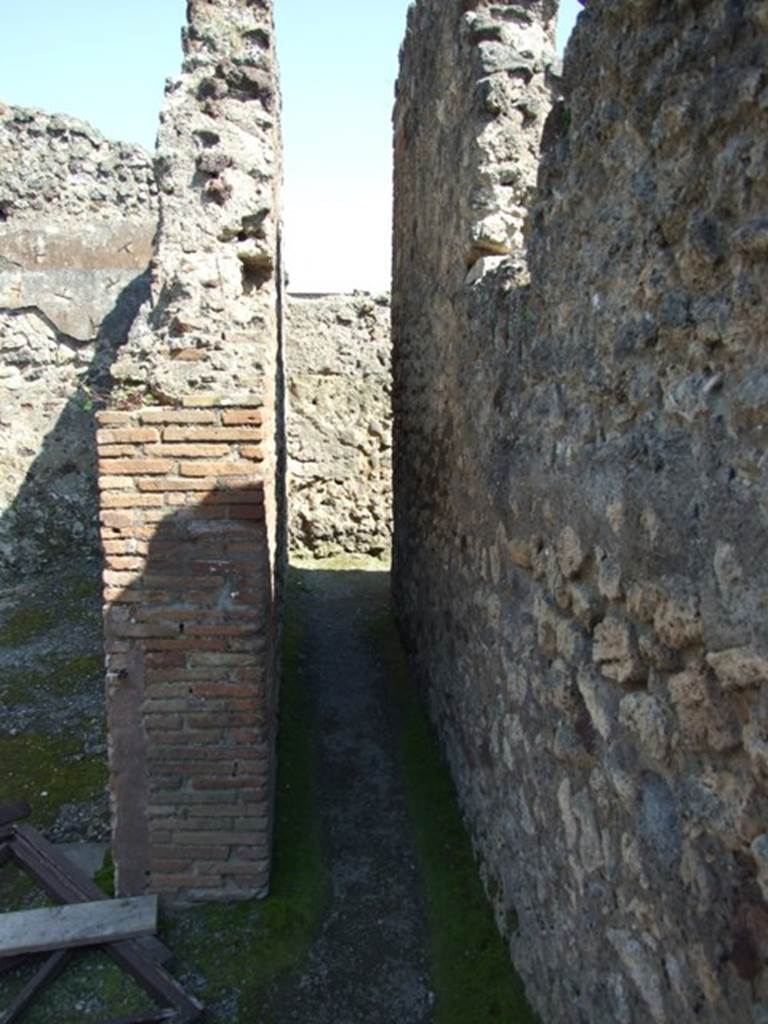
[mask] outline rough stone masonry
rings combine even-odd
[[[287,428],[290,554],[318,558],[347,553],[389,556],[391,544],[391,346],[389,297],[356,293],[352,295],[289,295],[286,303],[287,395]]]
[[[500,925],[543,1020],[578,1024],[697,1022],[763,1024],[768,1020],[768,537],[766,299],[768,292],[768,5],[762,0],[591,0],[582,14],[558,80],[553,45],[554,1],[419,0],[411,9],[402,59],[395,124],[394,432],[395,592],[399,620],[443,738]]]
[[[97,395],[109,387],[109,368],[148,289],[145,276],[157,220],[156,188],[150,158],[138,147],[109,142],[88,125],[73,118],[0,105],[0,463],[0,584],[11,584],[19,573],[31,571],[76,546],[84,551],[97,549],[95,446],[91,408]]]
[[[280,594],[285,542],[280,232],[280,103],[270,4],[230,0],[190,0],[181,77],[170,82],[161,121],[155,165],[160,199],[160,221],[151,270],[151,291],[112,370],[121,400],[99,416],[99,477],[105,568],[107,679],[114,845],[119,891],[132,894],[147,888],[179,901],[264,895],[269,881],[274,776]]]

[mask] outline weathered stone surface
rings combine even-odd
[[[0,104],[0,459],[4,469],[0,482],[0,579],[36,567],[75,544],[94,547],[97,542],[95,468],[91,406],[109,387],[109,368],[147,291],[145,278],[157,216],[156,190],[149,156],[138,147],[109,142],[87,124],[71,118]]]
[[[279,328],[278,288],[280,283],[278,236],[281,213],[277,182],[281,179],[280,100],[270,3],[249,4],[240,0],[191,0],[188,27],[184,33],[184,59],[181,76],[169,82],[159,130],[155,166],[161,201],[161,221],[152,269],[151,299],[138,318],[113,375],[127,387],[136,386],[167,404],[208,393],[226,404],[238,405],[252,400],[272,404],[275,353],[266,341],[276,336]]]
[[[391,544],[391,350],[389,298],[357,294],[332,296],[289,296],[286,305],[286,321],[290,550],[301,556],[323,557],[343,553],[388,554]]]
[[[764,218],[768,203],[764,66],[768,51],[764,3],[590,1],[569,46],[559,87],[550,42],[555,3],[419,0],[410,11],[395,113],[394,440],[394,593],[400,623],[438,724],[500,921],[518,921],[507,938],[543,1020],[566,1023],[671,1021],[740,1024],[764,1019],[767,1002],[764,822],[768,819],[768,734],[766,730],[768,483],[765,473],[766,377]],[[508,259],[480,258],[480,238],[509,248]]]
[[[182,75],[168,84],[155,159],[161,216],[151,269],[151,292],[113,369],[115,409],[102,415],[98,439],[102,535],[107,563],[104,580],[113,837],[119,889],[128,894],[148,886],[179,902],[267,895],[270,875],[282,581],[285,557],[285,444],[282,333],[282,271],[279,248],[281,168],[280,106],[271,4],[266,0],[189,0]],[[138,696],[124,708],[126,672]],[[133,399],[131,412],[120,410],[120,397]]]

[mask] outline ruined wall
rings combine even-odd
[[[442,735],[500,924],[542,1019],[553,1022],[765,1022],[768,1018],[768,783],[767,484],[765,475],[766,385],[766,113],[764,73],[768,27],[764,3],[592,1],[582,15],[564,62],[563,98],[547,122],[537,190],[530,200],[529,260],[519,250],[495,269],[472,260],[479,206],[471,200],[479,177],[487,174],[482,141],[498,131],[498,154],[513,144],[524,154],[541,126],[524,94],[539,104],[551,4],[418,1],[409,18],[396,111],[396,231],[393,306],[394,360],[395,594],[399,619]],[[508,200],[524,202],[525,164],[520,187]]]
[[[149,887],[179,901],[265,895],[269,878],[278,666],[280,588],[285,537],[280,238],[280,103],[270,3],[245,0],[190,0],[181,76],[170,82],[162,115],[155,163],[160,199],[160,223],[151,273],[151,297],[140,313],[112,371],[131,417],[108,412],[99,440],[102,533],[106,558],[105,587],[111,788],[118,887],[125,894]]]
[[[7,582],[78,545],[81,550],[97,550],[94,431],[91,408],[101,393],[109,389],[109,368],[147,291],[143,274],[149,262],[157,214],[156,190],[149,156],[138,147],[108,142],[90,126],[73,118],[0,104],[0,464],[0,580]]]
[[[360,295],[289,296],[286,306],[290,551],[298,556],[321,557],[345,553],[389,555],[391,538],[391,344],[389,298]]]
[[[273,686],[271,573],[264,526],[262,415],[260,409],[179,409],[163,408],[98,413],[102,531],[105,554],[105,590],[113,803],[116,811],[113,830],[121,891],[139,892],[147,888],[186,899],[218,898],[265,890],[269,878],[270,790],[273,767],[267,686]]]

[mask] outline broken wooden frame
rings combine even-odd
[[[0,806],[0,865],[11,860],[34,879],[49,896],[60,903],[74,904],[106,899],[103,893],[87,875],[69,862],[59,851],[32,828],[14,823],[29,815],[29,805],[18,804]],[[102,942],[90,947],[104,950],[158,1005],[157,1009],[136,1014],[126,1018],[106,1020],[102,1024],[190,1024],[202,1015],[202,1006],[181,987],[161,966],[170,958],[170,951],[152,935],[144,938]],[[15,1024],[45,988],[58,977],[78,951],[71,949],[57,949],[48,955],[38,970],[0,1016],[0,1024]],[[0,958],[0,972],[30,961],[28,955]]]

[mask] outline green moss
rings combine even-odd
[[[76,576],[68,581],[66,587],[66,598],[71,601],[75,601],[92,598],[98,595],[100,591],[100,580],[97,573],[94,575],[84,575]]]
[[[22,644],[49,630],[54,622],[54,616],[51,608],[34,605],[20,608],[13,612],[0,629],[0,647],[10,647]]]
[[[108,898],[115,898],[115,866],[111,848],[107,848],[102,864],[95,874],[93,879],[95,883]]]
[[[11,912],[26,909],[31,909],[51,905],[52,901],[26,872],[13,863],[9,862],[0,866],[0,913]]]
[[[66,802],[86,801],[97,797],[103,791],[107,773],[103,758],[82,756],[80,739],[71,732],[51,736],[22,734],[14,736],[0,735],[0,762],[3,766],[0,794],[0,800],[26,799],[33,809],[32,824],[37,827],[46,827],[54,821],[61,805]]]
[[[206,979],[197,994],[207,1006],[206,1019],[215,1024],[253,1024],[262,1018],[265,994],[278,980],[303,960],[319,927],[328,892],[328,878],[324,861],[314,769],[315,739],[310,702],[302,677],[300,657],[302,636],[296,603],[298,578],[290,571],[284,636],[274,850],[275,854],[269,899],[220,905],[214,904],[169,914],[166,924],[166,935],[184,970]]]
[[[528,1005],[522,983],[511,966],[508,951],[495,926],[493,916],[480,881],[469,839],[462,822],[453,784],[425,708],[409,674],[406,659],[392,618],[388,614],[375,623],[375,636],[390,670],[393,690],[401,721],[400,756],[426,901],[434,986],[436,991],[434,1024],[498,1024],[534,1024],[538,1020]]]
[[[99,951],[84,951],[76,954],[72,963],[52,986],[43,992],[23,1016],[24,1024],[85,1024],[104,1020],[107,1013],[112,1019],[132,1017],[151,1010],[155,1005],[130,977],[115,964],[107,954]],[[0,976],[0,1005],[5,1005],[21,988],[39,964],[30,967],[24,967]]]
[[[79,684],[86,682],[101,674],[103,668],[101,656],[92,655],[79,655],[67,660],[59,662],[47,677],[49,690],[58,696],[67,696],[77,688]]]
[[[60,697],[66,697],[78,692],[82,685],[92,682],[102,671],[102,659],[95,655],[80,655],[69,659],[49,659],[45,671],[29,671],[0,676],[0,691],[7,702],[21,705],[33,703],[42,692]]]

